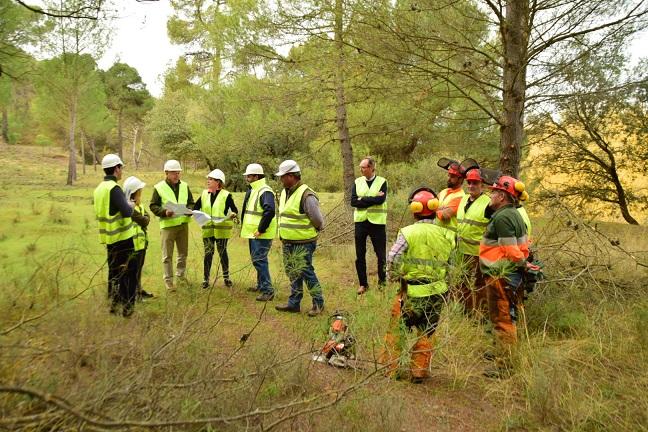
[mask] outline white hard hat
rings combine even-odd
[[[243,175],[247,176],[248,175],[264,175],[264,173],[263,169],[261,165],[257,163],[253,163],[248,165],[247,165],[245,173]]]
[[[101,164],[103,169],[104,168],[109,168],[114,167],[118,165],[124,165],[124,164],[119,156],[115,154],[108,154],[103,157]]]
[[[140,189],[144,188],[146,184],[136,177],[134,176],[129,176],[124,182],[124,192],[126,199],[130,199],[131,195]]]
[[[296,161],[292,160],[284,160],[279,166],[279,171],[274,175],[279,177],[284,175],[290,173],[300,172],[301,171],[299,166]]]
[[[180,163],[176,160],[167,160],[164,165],[164,171],[182,171]]]
[[[216,180],[221,180],[224,184],[225,182],[225,176],[223,172],[219,169],[214,169],[205,177],[210,178],[212,178]]]

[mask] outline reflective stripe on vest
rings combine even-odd
[[[387,197],[382,204],[371,206],[367,208],[354,208],[354,222],[362,222],[367,220],[371,223],[381,225],[386,225],[387,221]],[[376,176],[370,188],[368,185],[365,176],[356,178],[355,183],[357,197],[373,197],[377,196],[386,180],[384,177]]]
[[[475,256],[479,256],[479,247],[481,239],[490,219],[484,216],[485,211],[491,199],[485,194],[480,195],[470,206],[466,213],[465,207],[470,197],[468,194],[463,197],[458,209],[457,218],[457,251],[463,254]]]
[[[226,190],[221,190],[216,197],[213,206],[211,202],[211,193],[207,190],[203,190],[201,197],[201,211],[213,217],[220,218],[226,218],[225,210],[227,198],[231,194]],[[202,228],[202,238],[208,238],[213,237],[217,239],[227,239],[231,238],[233,225],[233,221],[228,218],[225,221],[217,223],[211,221],[206,223]]]
[[[178,199],[176,199],[175,194],[169,185],[166,181],[161,181],[154,186],[158,193],[161,199],[162,205],[163,206],[168,202],[179,204],[187,205],[188,199],[188,188],[187,184],[181,181],[179,187]],[[190,221],[191,216],[181,215],[175,215],[171,217],[160,217],[159,220],[160,228],[167,228],[181,225]]]
[[[448,206],[450,202],[457,198],[462,198],[466,195],[462,188],[458,191],[450,194],[448,194],[449,189],[446,188],[441,191],[438,196],[439,203],[439,207]],[[452,217],[446,221],[439,218],[435,218],[435,223],[440,226],[444,227],[451,230],[451,231],[456,232],[457,220],[456,214]]]
[[[292,194],[286,202],[286,190],[283,189],[280,196],[279,209],[279,237],[283,240],[307,240],[317,238],[318,234],[307,215],[299,212],[300,205],[303,194],[310,188],[306,185],[302,183]]]
[[[454,235],[447,229],[431,223],[423,223],[419,222],[401,229],[400,233],[405,237],[408,247],[399,263],[401,267],[401,276],[407,281],[418,282],[414,284],[408,284],[407,295],[411,297],[424,297],[437,294],[441,294],[447,291],[446,277],[448,262],[453,246]],[[420,281],[430,282],[421,284]]]
[[[508,274],[517,267],[523,267],[529,254],[529,245],[524,222],[520,214],[513,208],[507,206],[496,211],[491,220],[482,238],[480,246],[480,264],[484,273],[491,275],[497,274],[499,276]],[[508,219],[507,225],[513,224],[515,234],[511,236],[495,238],[497,234],[494,229],[501,217]]]
[[[241,229],[241,238],[255,239],[254,234],[257,230],[262,218],[263,212],[262,208],[260,204],[261,195],[266,192],[271,192],[274,198],[274,193],[271,188],[267,186],[265,178],[250,183],[251,191],[246,206]],[[260,239],[272,239],[276,236],[277,228],[277,219],[274,215],[267,230],[258,237]]]
[[[135,230],[131,217],[124,217],[119,213],[110,217],[110,192],[115,186],[120,187],[114,180],[105,180],[98,185],[94,192],[94,205],[95,215],[98,223],[99,239],[102,244],[111,244],[134,237]]]
[[[521,215],[526,227],[527,231],[527,235],[529,239],[530,240],[532,236],[532,228],[530,218],[526,210],[523,206],[521,206],[517,208],[518,213]]]
[[[146,249],[147,245],[147,234],[141,226],[137,223],[133,223],[135,233],[133,237],[134,246],[134,250],[138,251]],[[134,209],[143,215],[145,214],[143,206],[137,204]]]

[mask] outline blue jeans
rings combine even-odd
[[[261,291],[264,294],[274,294],[269,268],[268,259],[268,254],[272,244],[272,239],[249,239],[249,249],[252,263],[256,270],[257,274],[257,289]]]
[[[291,282],[291,293],[288,300],[288,306],[295,308],[299,308],[303,295],[303,282],[305,281],[312,299],[313,306],[322,308],[324,305],[324,299],[322,294],[322,290],[316,275],[312,263],[313,255],[316,248],[316,242],[309,242],[311,243],[297,244],[283,243],[283,258],[285,270]]]

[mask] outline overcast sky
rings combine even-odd
[[[166,22],[173,12],[168,0],[138,2],[134,0],[124,0],[119,2],[121,8],[118,12],[119,18],[113,23],[115,30],[111,45],[99,62],[99,66],[103,69],[107,69],[117,60],[136,68],[151,93],[157,97],[161,96],[163,85],[163,76],[168,67],[173,66],[176,60],[183,52],[181,47],[171,44],[167,36],[166,27]]]
[[[166,31],[166,22],[173,11],[168,0],[150,1],[122,0],[117,2],[120,6],[119,17],[114,23],[115,31],[111,46],[99,62],[99,66],[103,69],[107,69],[117,60],[136,68],[152,94],[157,97],[161,96],[163,85],[163,74],[183,52],[181,48],[170,43]],[[630,47],[634,57],[646,56],[648,52],[648,33],[645,33]]]

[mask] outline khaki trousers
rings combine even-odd
[[[172,263],[174,247],[176,245],[178,254],[176,264],[176,277],[185,277],[186,269],[186,264],[188,252],[188,238],[189,228],[187,223],[178,226],[161,229],[161,240],[162,258],[164,273],[164,281],[168,284],[173,284],[173,267]]]

